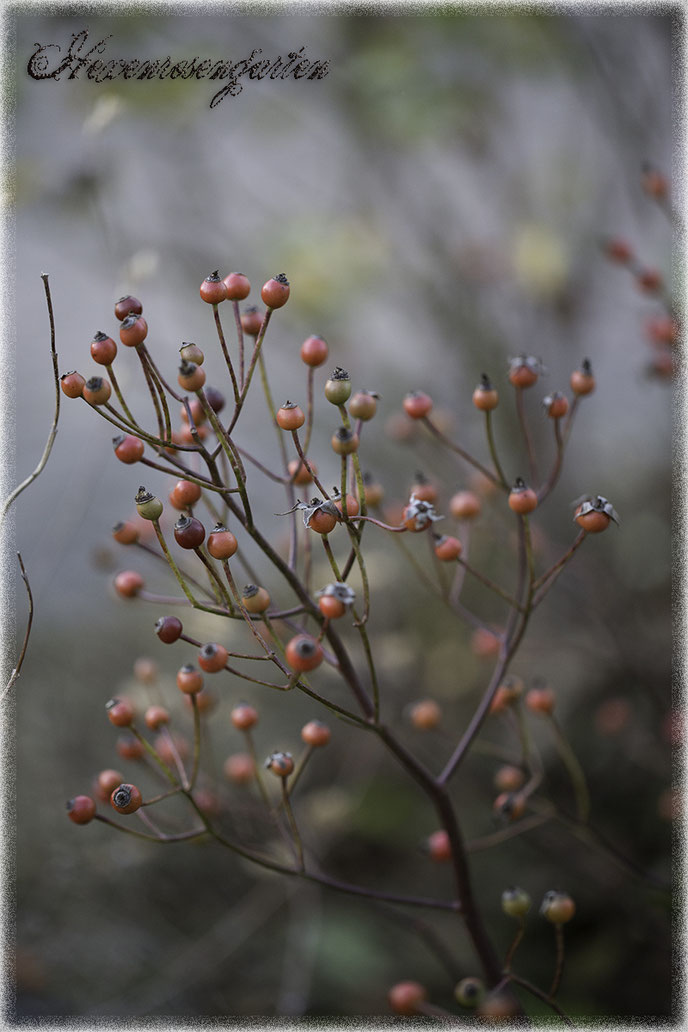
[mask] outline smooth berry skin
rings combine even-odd
[[[124,464],[133,464],[140,461],[144,453],[145,447],[143,441],[132,435],[121,435],[113,440],[114,451],[117,458]]]
[[[145,748],[141,742],[132,735],[120,736],[116,743],[116,750],[119,756],[124,759],[133,760],[140,759],[144,754]]]
[[[351,397],[349,405],[349,411],[351,416],[356,419],[359,419],[365,422],[370,420],[375,416],[377,409],[377,399],[374,395],[364,391],[359,391]]]
[[[111,388],[110,384],[105,378],[99,377],[92,377],[83,385],[82,396],[90,405],[101,405],[107,403],[111,395]]]
[[[127,727],[132,724],[134,716],[134,708],[129,700],[123,699],[112,699],[106,705],[108,718],[113,725],[119,727]]]
[[[284,274],[279,275],[267,281],[263,286],[261,290],[261,297],[264,304],[271,309],[278,309],[285,305],[289,298],[290,292],[290,286]]]
[[[199,666],[207,673],[216,673],[224,669],[228,659],[228,652],[222,645],[215,643],[207,643],[201,649],[199,653],[198,660]]]
[[[182,623],[177,617],[171,616],[166,616],[160,618],[155,625],[155,630],[157,635],[162,642],[166,644],[172,644],[178,640],[183,631],[183,627]]]
[[[526,515],[532,512],[537,506],[538,502],[536,493],[530,487],[514,488],[508,496],[508,506],[515,512],[520,515]]]
[[[121,322],[131,313],[137,315],[141,315],[143,311],[143,306],[140,300],[131,295],[126,295],[118,300],[115,305],[114,310],[115,317]]]
[[[421,700],[411,706],[409,713],[410,720],[414,727],[420,730],[432,730],[439,726],[441,719],[441,710],[438,704],[433,700],[428,699]]]
[[[583,514],[577,511],[575,519],[579,526],[587,533],[601,533],[609,527],[611,521],[609,516],[606,513],[593,510]]]
[[[492,387],[488,387],[478,386],[474,391],[472,398],[473,405],[479,410],[486,412],[494,410],[498,405],[499,399],[497,390]]]
[[[250,783],[255,777],[256,770],[254,761],[250,754],[246,753],[236,753],[228,757],[224,762],[223,769],[226,778],[236,784],[242,785]]]
[[[227,289],[225,284],[215,272],[203,281],[199,290],[200,296],[203,301],[209,304],[219,304],[227,298]]]
[[[71,371],[62,375],[60,379],[60,385],[63,392],[66,396],[72,399],[82,397],[83,391],[86,381],[82,375],[75,371]]]
[[[91,356],[96,363],[107,366],[113,362],[117,354],[117,346],[115,341],[111,338],[101,333],[97,333],[90,345]]]
[[[319,643],[308,635],[297,635],[287,644],[285,655],[287,663],[294,672],[308,672],[320,665],[323,659],[323,650]]]
[[[432,399],[425,393],[421,391],[417,391],[407,394],[403,401],[403,407],[409,417],[413,419],[421,419],[427,416],[431,412],[433,405]]]
[[[159,672],[158,664],[151,658],[144,656],[140,656],[135,661],[133,667],[134,676],[141,684],[150,685],[157,683]]]
[[[198,428],[206,421],[207,417],[200,400],[196,397],[194,397],[189,400],[189,408],[194,425]],[[180,409],[180,417],[183,423],[189,424],[189,417],[186,406],[182,405]]]
[[[312,474],[302,461],[301,459],[292,459],[288,465],[288,470],[291,480],[294,485],[303,486],[312,482],[313,478]],[[317,475],[317,466],[308,458],[308,464],[313,472]]]
[[[210,555],[217,560],[225,560],[231,558],[236,552],[238,548],[238,542],[233,533],[226,529],[216,529],[209,535],[207,543],[207,548]]]
[[[343,370],[335,370],[332,377],[325,382],[324,393],[327,400],[331,403],[338,406],[344,405],[348,400],[351,394],[352,387],[350,377]]]
[[[194,342],[184,342],[179,350],[180,357],[182,361],[186,361],[196,365],[202,365],[204,361],[204,353]]]
[[[93,820],[96,812],[96,806],[95,802],[91,797],[83,795],[78,795],[67,802],[66,807],[69,818],[76,824],[86,824]]]
[[[451,847],[448,834],[444,829],[440,829],[432,834],[427,841],[428,853],[432,860],[438,863],[445,863],[450,861],[452,856]]]
[[[463,547],[460,540],[451,536],[442,536],[439,541],[435,544],[434,550],[437,558],[444,562],[455,560],[460,557]]]
[[[293,772],[294,766],[293,759],[290,754],[282,752],[278,752],[272,754],[265,763],[265,767],[278,777],[286,778]]]
[[[271,601],[270,596],[265,588],[252,585],[245,587],[242,597],[242,603],[247,612],[254,615],[264,613],[268,608]]]
[[[457,519],[472,519],[478,516],[481,511],[481,503],[478,497],[473,492],[467,491],[459,491],[450,499],[449,506],[450,512],[453,517]]]
[[[570,386],[573,393],[579,396],[584,396],[593,392],[595,388],[596,384],[595,378],[590,371],[582,368],[572,372],[570,379]]]
[[[202,674],[191,664],[187,664],[178,671],[176,678],[176,682],[179,689],[182,693],[192,695],[201,691],[204,683]]]
[[[331,731],[327,726],[319,721],[315,720],[306,724],[301,731],[301,737],[304,743],[313,747],[324,747],[331,741]]]
[[[206,400],[209,406],[216,414],[222,411],[226,403],[226,399],[222,392],[210,385],[205,387],[205,394]]]
[[[514,387],[525,389],[534,385],[538,379],[538,373],[524,364],[513,369],[509,373],[509,380]]]
[[[258,722],[259,716],[257,710],[248,704],[242,703],[232,709],[230,716],[231,722],[236,729],[244,731],[250,729]]]
[[[200,500],[202,492],[201,486],[191,481],[185,480],[179,480],[170,493],[169,500],[173,507],[179,510],[183,510],[195,504]]]
[[[112,769],[107,769],[100,772],[97,777],[95,784],[95,791],[99,798],[104,802],[108,802],[113,791],[117,787],[123,782],[123,775],[119,771]]]
[[[339,599],[333,596],[323,595],[318,600],[318,606],[322,614],[328,619],[338,619],[345,615],[346,608],[343,602]]]
[[[426,989],[418,982],[409,981],[396,984],[388,991],[388,1000],[390,1008],[394,1013],[405,1016],[413,1016],[419,1013],[418,1007],[427,999]]]
[[[546,410],[548,416],[553,419],[558,419],[563,417],[569,412],[569,403],[565,396],[561,394],[554,394],[551,398]]]
[[[136,543],[139,537],[139,531],[135,524],[130,521],[119,521],[113,528],[112,533],[114,540],[122,544],[128,545]]]
[[[120,596],[124,598],[133,598],[144,588],[144,581],[140,574],[134,571],[122,571],[114,578],[114,585],[115,589]]]
[[[200,547],[205,537],[205,529],[202,523],[194,517],[190,517],[182,516],[174,526],[174,536],[177,543],[180,547],[189,550]]]
[[[519,919],[525,917],[529,910],[532,903],[531,898],[527,892],[517,887],[513,887],[504,891],[501,898],[502,911],[509,916]]]
[[[540,913],[549,921],[554,924],[560,925],[566,923],[572,919],[575,913],[576,908],[573,900],[567,893],[552,892],[547,893],[544,898],[540,908]]]
[[[308,524],[309,529],[322,535],[328,535],[337,525],[338,519],[334,514],[320,510],[316,510],[310,518]]]
[[[120,339],[123,345],[130,347],[135,347],[143,342],[147,336],[148,328],[146,320],[140,315],[128,315],[122,322],[120,326]]]
[[[277,424],[282,430],[289,431],[294,431],[299,429],[305,423],[305,415],[299,406],[288,403],[278,410],[275,417]]]
[[[127,784],[123,784],[114,790],[110,798],[111,805],[118,813],[126,815],[136,812],[141,807],[143,800],[140,791],[135,785]]]
[[[250,282],[246,276],[242,273],[236,272],[232,272],[225,277],[223,281],[226,289],[226,299],[234,301],[239,301],[243,300],[249,295],[251,287]]]
[[[359,503],[357,498],[350,493],[347,493],[346,498],[347,517],[350,518],[355,517],[359,511]],[[341,496],[339,498],[334,500],[335,507],[343,516],[343,504]]]
[[[550,688],[532,688],[525,696],[525,704],[532,712],[547,715],[551,714],[554,710],[556,698],[555,694]]]
[[[179,371],[177,379],[179,385],[186,391],[196,391],[201,389],[204,385],[206,381],[206,374],[203,368],[192,363],[182,362]]]
[[[144,721],[149,730],[156,731],[162,726],[170,723],[170,714],[164,707],[157,705],[152,705],[146,709],[144,716]]]
[[[319,367],[327,360],[329,352],[328,346],[324,339],[316,335],[312,335],[307,338],[302,345],[300,351],[301,360],[307,365],[313,368]]]
[[[498,792],[513,792],[517,791],[525,784],[526,776],[522,769],[512,765],[504,765],[497,770],[494,777],[494,786]]]
[[[343,455],[347,455],[357,451],[360,443],[359,438],[357,434],[341,426],[333,435],[331,439],[331,445],[336,454]]]
[[[254,306],[248,306],[240,316],[240,321],[244,332],[251,336],[257,337],[260,332],[264,319],[264,315]]]

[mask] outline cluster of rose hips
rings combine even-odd
[[[645,335],[652,352],[648,366],[648,374],[663,379],[670,379],[676,372],[677,353],[681,330],[674,306],[668,295],[662,275],[657,269],[646,265],[637,257],[631,244],[621,237],[611,237],[604,241],[604,252],[610,261],[627,269],[639,290],[644,294],[656,300],[659,310],[645,323]],[[671,206],[668,181],[660,171],[648,165],[644,167],[641,181],[643,190],[668,216],[673,226],[676,222],[676,215]]]
[[[146,730],[157,736],[150,742],[136,722],[136,706],[126,698],[116,697],[106,705],[110,722],[128,734],[116,745],[120,757],[156,762],[174,789],[148,800],[115,769],[99,773],[93,796],[77,796],[67,805],[71,821],[82,824],[107,819],[97,813],[97,801],[108,803],[120,815],[136,814],[159,837],[146,814],[148,806],[177,791],[187,796],[204,823],[200,833],[213,833],[218,807],[208,791],[198,787],[201,714],[212,710],[214,696],[205,686],[206,676],[225,674],[285,692],[298,689],[346,718],[380,730],[378,688],[366,626],[370,609],[370,587],[362,546],[363,533],[428,535],[438,564],[455,564],[458,584],[463,568],[481,579],[518,613],[527,615],[553,583],[581,541],[619,521],[609,501],[598,494],[578,500],[573,517],[580,530],[578,538],[557,564],[537,578],[531,567],[529,595],[516,600],[467,563],[467,535],[438,534],[437,485],[418,473],[405,504],[393,523],[379,519],[383,488],[360,467],[359,451],[365,427],[378,411],[379,394],[370,390],[353,391],[350,374],[337,365],[323,384],[324,399],[339,412],[341,423],[329,440],[340,472],[339,486],[326,490],[308,453],[312,430],[314,373],[329,359],[329,348],[322,336],[308,336],[299,349],[307,374],[308,406],[287,400],[277,408],[272,404],[264,370],[262,345],[271,315],[288,301],[290,286],[283,273],[266,282],[260,293],[266,311],[239,308],[252,289],[246,275],[213,273],[202,282],[199,296],[212,308],[219,342],[232,384],[235,412],[227,418],[225,395],[206,383],[203,351],[196,343],[182,342],[177,380],[182,396],[168,384],[146,348],[148,329],[141,302],[129,295],[115,304],[121,344],[136,351],[149,389],[158,425],[157,432],[144,430],[129,412],[113,370],[118,345],[101,331],[91,341],[91,356],[109,375],[86,378],[73,371],[62,376],[62,391],[71,398],[81,398],[121,431],[113,442],[115,458],[127,465],[142,464],[174,478],[167,503],[141,484],[135,496],[136,517],[115,524],[112,537],[121,545],[141,547],[165,559],[191,606],[240,622],[258,645],[258,655],[234,652],[227,642],[193,640],[175,615],[160,616],[154,628],[162,644],[186,643],[198,651],[176,671],[176,686],[194,713],[194,746],[169,731],[170,712],[161,705],[149,706],[142,715]],[[596,386],[588,359],[570,377],[571,398],[557,390],[543,398],[544,411],[553,424],[558,457],[548,479],[540,484],[505,477],[492,439],[491,418],[500,401],[497,389],[485,374],[471,396],[474,407],[485,416],[493,469],[488,469],[447,438],[431,417],[434,402],[424,391],[413,391],[403,399],[404,414],[477,469],[493,490],[502,492],[526,542],[529,538],[528,518],[552,491],[559,475],[564,446],[578,405]],[[282,448],[283,468],[280,474],[267,470],[236,443],[233,434],[258,365]],[[249,461],[284,488],[289,499],[292,531],[287,560],[254,527],[244,468]],[[283,749],[270,753],[264,765],[283,785],[282,807],[289,822],[300,873],[307,869],[288,799],[312,750],[329,743],[330,729],[312,720],[300,732],[306,751],[299,760]],[[266,802],[251,732],[259,716],[253,704],[243,703],[232,710],[230,723],[245,736],[246,750],[226,758],[225,776],[234,783],[254,783]],[[244,532],[254,539],[300,604],[284,611],[272,601],[277,589],[271,579],[238,587],[237,568],[240,563],[255,582],[241,549]],[[495,776],[497,816],[515,824],[524,814],[531,789],[525,766],[504,765]],[[325,662],[341,674],[362,709],[362,718],[327,700],[305,678]],[[523,409],[523,394],[537,383],[544,367],[538,358],[522,354],[510,361],[508,379],[515,392],[525,442],[531,450]],[[367,658],[375,698],[361,688],[356,669],[333,624],[348,614]],[[486,716],[518,704],[524,688],[518,678],[504,676],[481,705]],[[477,619],[472,641],[475,653],[505,657],[509,630],[495,631]],[[449,512],[462,528],[480,515],[482,502],[475,491],[461,489],[448,497]],[[178,566],[163,526],[168,506],[174,512],[173,539],[181,554],[194,555],[208,583],[201,584]],[[119,596],[159,602],[136,570],[124,570],[114,578]],[[438,728],[442,714],[435,700],[421,698],[407,712],[418,730]],[[458,863],[447,828],[441,828],[427,840],[429,855],[438,862]],[[234,667],[235,660],[265,660],[283,676],[279,683],[253,677]],[[555,700],[550,688],[534,687],[523,698],[529,711],[551,716]],[[237,354],[232,357],[226,345],[218,308],[231,301],[237,332]],[[312,590],[313,552],[319,539],[331,571],[323,588]],[[389,998],[396,1013],[424,1013],[419,995],[412,1004],[397,986]],[[559,925],[567,919],[565,897],[557,898],[544,915]],[[329,538],[337,529],[350,554],[344,564],[335,558]],[[486,1006],[475,985],[465,981],[457,1000]],[[304,500],[295,497],[295,488],[314,484],[320,495]],[[167,398],[180,402],[180,425],[173,428]],[[197,513],[203,503],[216,521],[210,533]],[[244,334],[254,339],[252,353],[245,362]],[[348,583],[352,572],[360,574],[360,594]],[[296,514],[300,512],[304,528],[298,537]],[[146,457],[146,444],[154,451],[157,462]],[[161,551],[147,544],[155,535]],[[394,743],[392,732],[385,728],[386,742]],[[182,460],[196,456],[198,467]],[[440,782],[430,781],[431,794]]]

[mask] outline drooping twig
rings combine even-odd
[[[22,578],[26,587],[29,603],[29,612],[26,630],[22,646],[17,663],[11,674],[10,678],[0,697],[0,702],[2,702],[11,690],[18,678],[23,664],[27,649],[32,626],[34,612],[33,599],[30,585],[20,552],[17,556],[21,571]]]

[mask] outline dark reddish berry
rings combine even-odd
[[[142,303],[136,298],[131,295],[121,297],[116,303],[114,310],[115,317],[121,322],[130,314],[141,315],[143,310]]]
[[[148,728],[153,731],[157,731],[161,726],[169,723],[170,719],[169,712],[163,707],[159,705],[152,705],[146,709],[144,716],[144,720]]]
[[[406,1016],[413,1016],[419,1014],[419,1008],[425,1001],[427,997],[427,991],[420,983],[412,981],[396,983],[388,992],[388,1000],[390,1008],[394,1013]]]
[[[305,423],[305,416],[301,408],[288,400],[277,412],[275,418],[278,426],[285,431],[293,431],[298,429]]]
[[[198,519],[182,514],[174,526],[174,537],[180,547],[187,549],[192,549],[200,547],[205,537],[205,529],[202,523]]]
[[[96,806],[95,802],[91,797],[83,795],[79,795],[70,800],[66,803],[66,807],[69,818],[76,824],[87,824],[94,818],[96,811]]]
[[[159,618],[155,625],[155,631],[159,638],[163,643],[170,644],[178,640],[183,630],[183,626],[181,622],[177,617],[171,616],[166,616]]]
[[[269,770],[277,776],[284,778],[289,776],[293,772],[294,764],[291,754],[284,752],[275,752],[268,757],[264,764],[265,768]]]
[[[119,771],[112,769],[107,769],[100,772],[97,777],[95,784],[96,795],[104,802],[107,802],[115,788],[119,786],[123,780],[123,776]]]
[[[225,396],[216,388],[212,386],[207,386],[204,393],[208,404],[215,413],[219,413],[224,407],[226,403]]]

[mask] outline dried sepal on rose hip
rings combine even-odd
[[[202,365],[204,361],[204,353],[195,343],[183,341],[179,351],[181,360],[197,365]]]
[[[108,380],[99,376],[90,377],[85,383],[82,390],[82,396],[89,404],[99,406],[107,403],[111,395],[111,387]]]
[[[592,392],[595,388],[596,382],[593,374],[590,359],[584,358],[579,369],[573,371],[570,378],[570,386],[573,393],[579,396],[584,396]]]
[[[519,919],[525,917],[529,910],[532,904],[531,896],[524,890],[518,887],[509,887],[502,893],[501,900],[502,911],[507,915]]]
[[[201,299],[207,303],[212,304],[218,304],[225,300],[227,296],[227,289],[225,284],[219,275],[218,269],[205,278],[199,289]]]
[[[475,389],[473,393],[472,400],[475,407],[482,411],[490,411],[496,408],[499,400],[497,391],[487,375],[482,373],[480,382]]]
[[[60,385],[63,392],[68,398],[77,398],[82,397],[83,391],[86,381],[84,377],[75,370],[63,374],[60,378]]]
[[[285,651],[286,662],[294,672],[308,672],[320,665],[323,659],[323,651],[319,641],[306,634],[298,634],[288,642]]]
[[[264,763],[265,769],[269,770],[278,777],[285,778],[289,776],[293,771],[294,767],[294,762],[290,753],[281,751],[277,751],[268,756]]]
[[[241,600],[243,605],[247,612],[253,615],[261,614],[267,610],[271,601],[268,591],[263,587],[254,584],[250,584],[243,587]]]
[[[131,295],[125,295],[116,302],[114,308],[114,315],[121,323],[129,314],[141,315],[143,311],[143,306],[140,300]]]
[[[351,395],[352,386],[350,377],[348,372],[337,365],[333,371],[330,377],[325,384],[324,391],[326,399],[334,405],[344,405]]]
[[[541,374],[546,371],[541,359],[534,356],[528,356],[523,354],[509,359],[509,370],[508,377],[511,384],[516,387],[523,388],[527,388],[535,384]]]
[[[418,499],[416,495],[412,494],[402,514],[402,523],[410,532],[420,532],[430,527],[432,523],[443,519],[444,517],[437,514],[432,504]]]
[[[620,526],[620,520],[611,503],[604,497],[600,495],[594,496],[590,495],[582,497],[573,503],[576,507],[573,519],[586,533],[599,533],[607,529],[611,521]]]
[[[323,535],[329,534],[339,522],[342,514],[336,507],[332,500],[322,500],[316,497],[307,504],[298,500],[292,509],[276,515],[286,515],[296,510],[303,511],[303,523],[306,528]]]
[[[536,508],[538,503],[537,496],[534,490],[526,485],[522,478],[518,477],[515,481],[514,485],[508,497],[508,506],[515,512],[520,515],[525,515],[531,513]]]
[[[147,323],[143,316],[133,311],[122,320],[120,327],[120,339],[123,345],[130,347],[135,347],[143,342],[147,336],[148,328]]]
[[[97,331],[94,336],[90,346],[91,356],[96,363],[107,366],[113,362],[117,354],[117,346],[114,340],[101,331]]]
[[[566,397],[560,391],[556,391],[543,397],[543,407],[546,415],[553,419],[557,419],[561,418],[567,414],[569,409],[569,403]]]
[[[285,431],[294,431],[299,429],[305,423],[305,415],[300,407],[288,399],[278,410],[275,417],[278,426]]]
[[[288,279],[284,273],[279,273],[266,282],[261,289],[261,297],[264,304],[271,309],[275,309],[280,308],[285,305],[289,298],[290,294],[290,287]]]
[[[576,909],[574,900],[565,892],[550,890],[545,894],[540,907],[540,914],[553,924],[564,924],[573,918]]]
[[[120,784],[113,792],[110,798],[111,805],[118,813],[127,815],[136,812],[141,806],[143,801],[140,790],[134,785],[130,784]]]
[[[354,590],[344,582],[334,582],[327,585],[315,594],[318,599],[318,606],[322,614],[330,619],[337,619],[343,616],[348,608],[354,604],[356,596]]]
[[[154,521],[158,520],[163,510],[163,506],[162,502],[141,484],[135,497],[135,502],[138,514],[142,518],[150,521]]]

